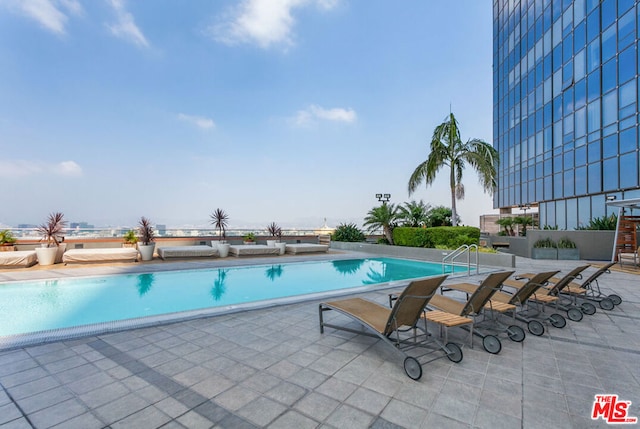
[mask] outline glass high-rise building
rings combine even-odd
[[[587,224],[591,218],[607,215],[606,199],[640,198],[638,107],[639,90],[638,73],[639,64],[638,41],[640,30],[640,6],[637,0],[494,0],[493,10],[494,146],[499,152],[501,162],[498,173],[498,188],[494,196],[494,206],[504,212],[527,205],[539,207],[540,225],[557,226],[561,229],[571,229]]]

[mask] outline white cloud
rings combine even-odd
[[[75,161],[65,161],[55,164],[39,161],[15,160],[0,160],[0,177],[10,178],[34,176],[37,175],[53,175],[75,177],[82,176],[83,172],[81,167]]]
[[[293,44],[292,35],[292,29],[296,22],[292,14],[292,10],[297,7],[301,7],[315,4],[322,9],[327,10],[334,8],[340,0],[243,0],[241,4],[227,11],[220,21],[209,29],[216,41],[231,45],[242,43],[255,43],[266,49],[273,45],[280,45],[289,46]]]
[[[68,20],[68,15],[64,13],[62,9],[66,10],[66,12],[75,15],[81,15],[83,11],[81,4],[76,0],[0,0],[0,5],[4,5],[36,21],[48,30],[58,34],[65,34],[65,27]]]
[[[202,129],[210,129],[215,127],[215,123],[212,119],[199,116],[189,115],[182,113],[178,114],[178,119],[192,124]]]
[[[126,10],[125,7],[124,0],[107,0],[114,10],[116,14],[116,22],[113,24],[107,24],[107,26],[115,36],[126,40],[140,47],[148,47],[149,43],[140,29],[136,25],[133,15]]]
[[[353,109],[335,108],[326,109],[316,105],[310,105],[308,108],[298,111],[294,119],[294,123],[297,125],[306,125],[317,119],[330,121],[352,123],[356,121],[357,115]]]

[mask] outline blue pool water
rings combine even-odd
[[[56,329],[65,328],[216,307],[227,307],[241,304],[351,288],[442,274],[442,264],[387,258],[323,261],[212,269],[163,272],[28,282],[15,282],[0,284],[0,337]]]

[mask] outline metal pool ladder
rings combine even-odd
[[[479,272],[479,256],[478,245],[474,244],[470,245],[464,245],[460,246],[452,252],[444,256],[442,262],[442,270],[444,274],[447,266],[451,266],[451,272],[453,272],[454,266],[467,266],[467,275],[470,276],[472,269],[472,260],[471,256],[472,252],[475,253],[475,271],[477,275]],[[456,259],[466,254],[467,258],[466,263],[462,262],[456,262]]]

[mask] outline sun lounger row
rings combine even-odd
[[[613,306],[622,303],[620,297],[614,294],[606,295],[601,292],[596,280],[614,264],[610,263],[599,268],[583,282],[579,282],[581,275],[589,266],[579,266],[562,276],[554,277],[559,271],[523,274],[510,279],[514,272],[499,272],[488,275],[479,285],[468,283],[449,284],[442,286],[445,276],[411,282],[402,292],[389,294],[389,308],[359,297],[320,303],[319,308],[320,333],[327,327],[361,334],[377,336],[392,346],[403,355],[405,373],[417,381],[422,375],[421,363],[414,355],[403,352],[408,343],[412,348],[425,346],[428,336],[427,322],[438,325],[445,345],[438,343],[448,358],[455,362],[462,360],[462,352],[458,345],[448,342],[447,329],[453,327],[462,327],[469,330],[471,347],[474,334],[483,338],[483,346],[487,352],[495,354],[501,351],[502,345],[495,333],[504,333],[513,341],[522,342],[526,335],[523,329],[515,324],[505,324],[499,318],[505,315],[512,321],[525,322],[530,333],[541,336],[545,331],[541,321],[547,321],[554,327],[561,328],[566,325],[566,319],[558,313],[549,315],[531,307],[535,305],[550,306],[567,311],[593,314],[595,307],[576,306],[576,299],[610,300]],[[357,322],[373,334],[342,325],[326,322],[324,312],[335,310]],[[443,295],[445,290],[462,292],[468,298],[464,300]],[[415,333],[420,328],[425,334],[425,340],[419,339]],[[561,304],[563,294],[570,298],[569,305]],[[406,338],[413,331],[413,337]],[[441,287],[441,295],[436,292]],[[569,315],[571,320],[579,320]]]

